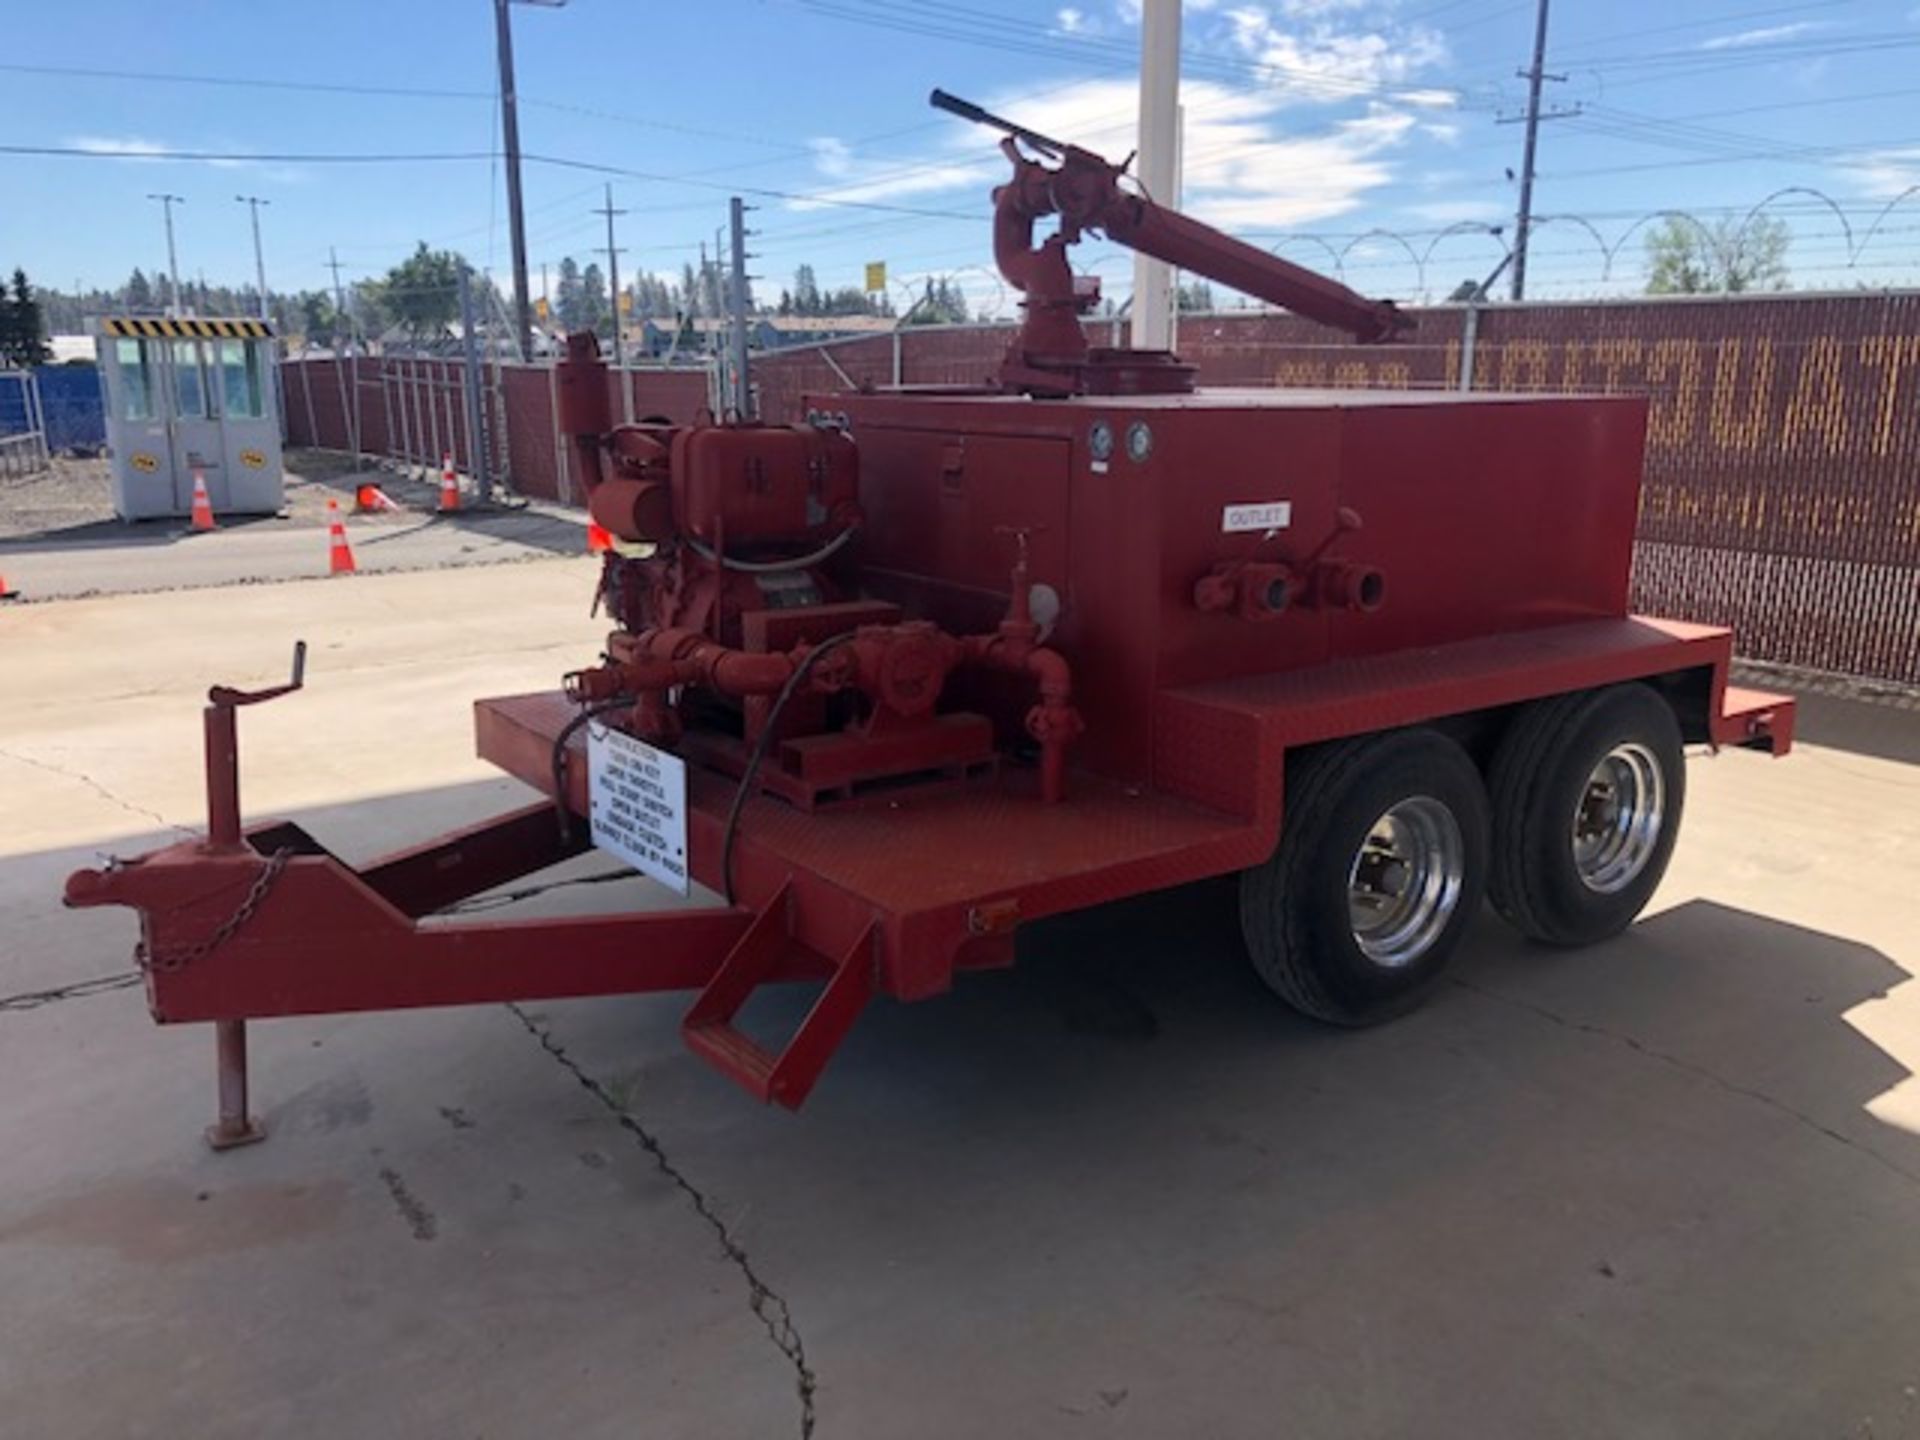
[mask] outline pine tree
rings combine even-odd
[[[580,277],[580,299],[578,328],[605,332],[608,328],[608,299],[605,277],[597,263],[589,263]]]
[[[581,273],[577,262],[570,256],[563,258],[558,268],[558,280],[554,294],[553,314],[561,329],[571,332],[583,328]]]
[[[822,300],[813,267],[809,264],[801,264],[796,271],[792,305],[793,313],[804,316],[822,314]]]
[[[0,359],[9,365],[24,368],[45,364],[51,359],[51,351],[44,339],[45,329],[40,307],[23,269],[16,268],[12,275],[12,297],[5,295],[5,287],[0,287]]]

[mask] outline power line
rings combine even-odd
[[[495,151],[425,152],[240,152],[189,150],[158,147],[131,149],[113,149],[83,145],[64,146],[0,144],[0,154],[40,157],[81,158],[111,161],[177,161],[199,163],[298,163],[337,164],[432,163],[489,160],[495,158]]]
[[[1630,41],[1692,29],[1711,28],[1731,24],[1744,24],[1756,19],[1857,5],[1858,0],[1798,0],[1794,3],[1758,8],[1744,7],[1738,10],[1652,27],[1638,28],[1630,32],[1614,32],[1571,41],[1559,47],[1561,55],[1623,40]]]
[[[989,12],[925,0],[890,0],[882,7],[874,0],[797,0],[802,8],[824,17],[929,38],[953,40],[985,48],[1058,59],[1096,69],[1130,71],[1138,61],[1131,47],[1084,36],[1062,44],[1056,31]],[[1188,48],[1182,51],[1182,71],[1192,76],[1252,78],[1272,83],[1277,78],[1323,97],[1348,98],[1449,95],[1466,109],[1481,103],[1466,92],[1437,86],[1395,85],[1343,78],[1283,63],[1238,59]]]

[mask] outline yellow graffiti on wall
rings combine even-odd
[[[1564,340],[1529,338],[1482,342],[1474,348],[1474,388],[1530,392],[1645,394],[1649,404],[1648,448],[1655,454],[1683,450],[1807,461],[1857,460],[1894,454],[1920,415],[1920,334],[1882,333],[1856,337],[1819,334],[1802,340],[1764,336],[1703,338],[1603,335]],[[1283,354],[1274,364],[1273,384],[1283,387],[1436,387],[1431,368],[1438,358],[1439,388],[1458,389],[1464,362],[1460,341],[1451,340],[1411,362],[1386,348],[1362,356],[1327,358]],[[1736,503],[1743,525],[1764,523],[1768,501],[1765,493],[1716,498],[1714,508]],[[1700,501],[1677,494],[1673,503],[1692,506]],[[1824,523],[1809,510],[1807,523]]]
[[[1893,444],[1896,407],[1906,366],[1909,362],[1920,358],[1920,335],[1881,335],[1868,336],[1860,343],[1860,358],[1863,366],[1882,371],[1881,391],[1872,433],[1871,450],[1874,455],[1885,456]],[[1920,513],[1916,513],[1916,523],[1920,525]]]

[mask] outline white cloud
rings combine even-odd
[[[72,146],[91,154],[115,156],[132,160],[154,160],[169,148],[162,143],[137,136],[105,137],[99,136],[78,136],[69,141]]]
[[[1498,202],[1471,200],[1446,200],[1412,204],[1405,207],[1406,213],[1420,219],[1443,226],[1465,222],[1498,222],[1506,218],[1506,208]]]
[[[1375,0],[1280,0],[1279,9],[1288,19],[1322,19],[1339,13],[1360,11],[1371,7]]]
[[[87,135],[70,138],[68,144],[91,154],[121,158],[132,162],[159,163],[171,152],[182,147],[136,135],[114,136]],[[223,158],[186,162],[204,164],[211,168],[230,170],[259,170],[263,178],[286,184],[303,183],[307,177],[306,172],[288,165],[270,165],[234,152],[237,148],[223,141],[199,147],[221,154]]]
[[[1278,124],[1280,113],[1294,114],[1295,98],[1269,90],[1238,90],[1211,81],[1191,80],[1184,85],[1183,210],[1228,230],[1284,228],[1340,215],[1358,207],[1367,193],[1393,181],[1392,154],[1431,126],[1415,112],[1376,102],[1359,115],[1307,134]],[[790,208],[811,210],[833,201],[899,203],[913,197],[972,190],[964,203],[985,212],[986,193],[1006,176],[1005,164],[988,147],[990,136],[959,126],[935,153],[920,160],[861,158],[837,140],[812,141],[819,176],[830,183]],[[1134,147],[1138,90],[1131,78],[1090,79],[1033,98],[989,97],[988,108],[1007,111],[1024,124],[1118,159]]]
[[[808,198],[788,201],[789,210],[816,210],[838,204],[898,203],[925,195],[953,191],[970,185],[983,193],[1004,175],[1004,162],[988,161],[977,156],[967,159],[934,159],[918,162],[897,160],[860,160],[839,140],[830,140],[824,152],[820,141],[813,142],[817,165],[823,153],[828,160],[819,166],[821,175],[836,183],[811,190]]]
[[[1865,193],[1876,198],[1892,199],[1920,183],[1920,146],[1865,152],[1842,162],[1842,168],[1849,172]]]
[[[1825,27],[1824,22],[1804,21],[1759,28],[1712,37],[1702,42],[1698,48],[1704,50],[1717,50],[1743,48],[1781,42]]]
[[[845,142],[835,137],[816,137],[807,143],[813,154],[816,167],[821,174],[835,179],[847,177],[852,171],[852,154]]]
[[[1188,47],[1221,55],[1251,78],[1231,84],[1191,77],[1182,84],[1184,181],[1182,209],[1229,229],[1280,229],[1344,214],[1394,179],[1394,155],[1416,141],[1451,145],[1460,137],[1456,92],[1419,81],[1448,55],[1438,31],[1395,21],[1396,0],[1186,0]],[[919,157],[861,155],[832,137],[812,141],[818,186],[812,199],[790,203],[798,210],[826,202],[903,203],[914,197],[952,194],[957,205],[985,209],[986,192],[1007,174],[987,134],[957,125]],[[1049,134],[1118,159],[1135,148],[1138,84],[1130,77],[1083,80],[1036,96],[986,96],[988,106]],[[1140,0],[1080,0],[1050,7],[1057,32],[1071,37],[1106,33],[1139,20]],[[1344,117],[1329,126],[1303,126],[1297,116],[1306,107],[1336,105]]]
[[[1326,18],[1345,5],[1322,9],[1312,23],[1300,27],[1283,23],[1270,8],[1245,4],[1226,13],[1231,46],[1256,65],[1262,82],[1298,100],[1326,102],[1368,94],[1408,81],[1422,71],[1447,59],[1445,39],[1436,31],[1418,24],[1400,28],[1340,29]]]

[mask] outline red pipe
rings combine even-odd
[[[778,693],[792,674],[797,660],[789,654],[741,651],[721,644],[700,633],[682,628],[645,631],[631,642],[634,657],[670,661],[681,678],[675,683],[697,683],[737,698]]]
[[[1041,791],[1043,803],[1057,803],[1065,798],[1066,748],[1084,729],[1084,722],[1071,703],[1072,685],[1070,663],[1058,652],[1014,635],[1000,634],[967,637],[962,641],[968,661],[1011,673],[1029,675],[1037,681],[1040,700],[1026,715],[1027,732],[1041,745]]]

